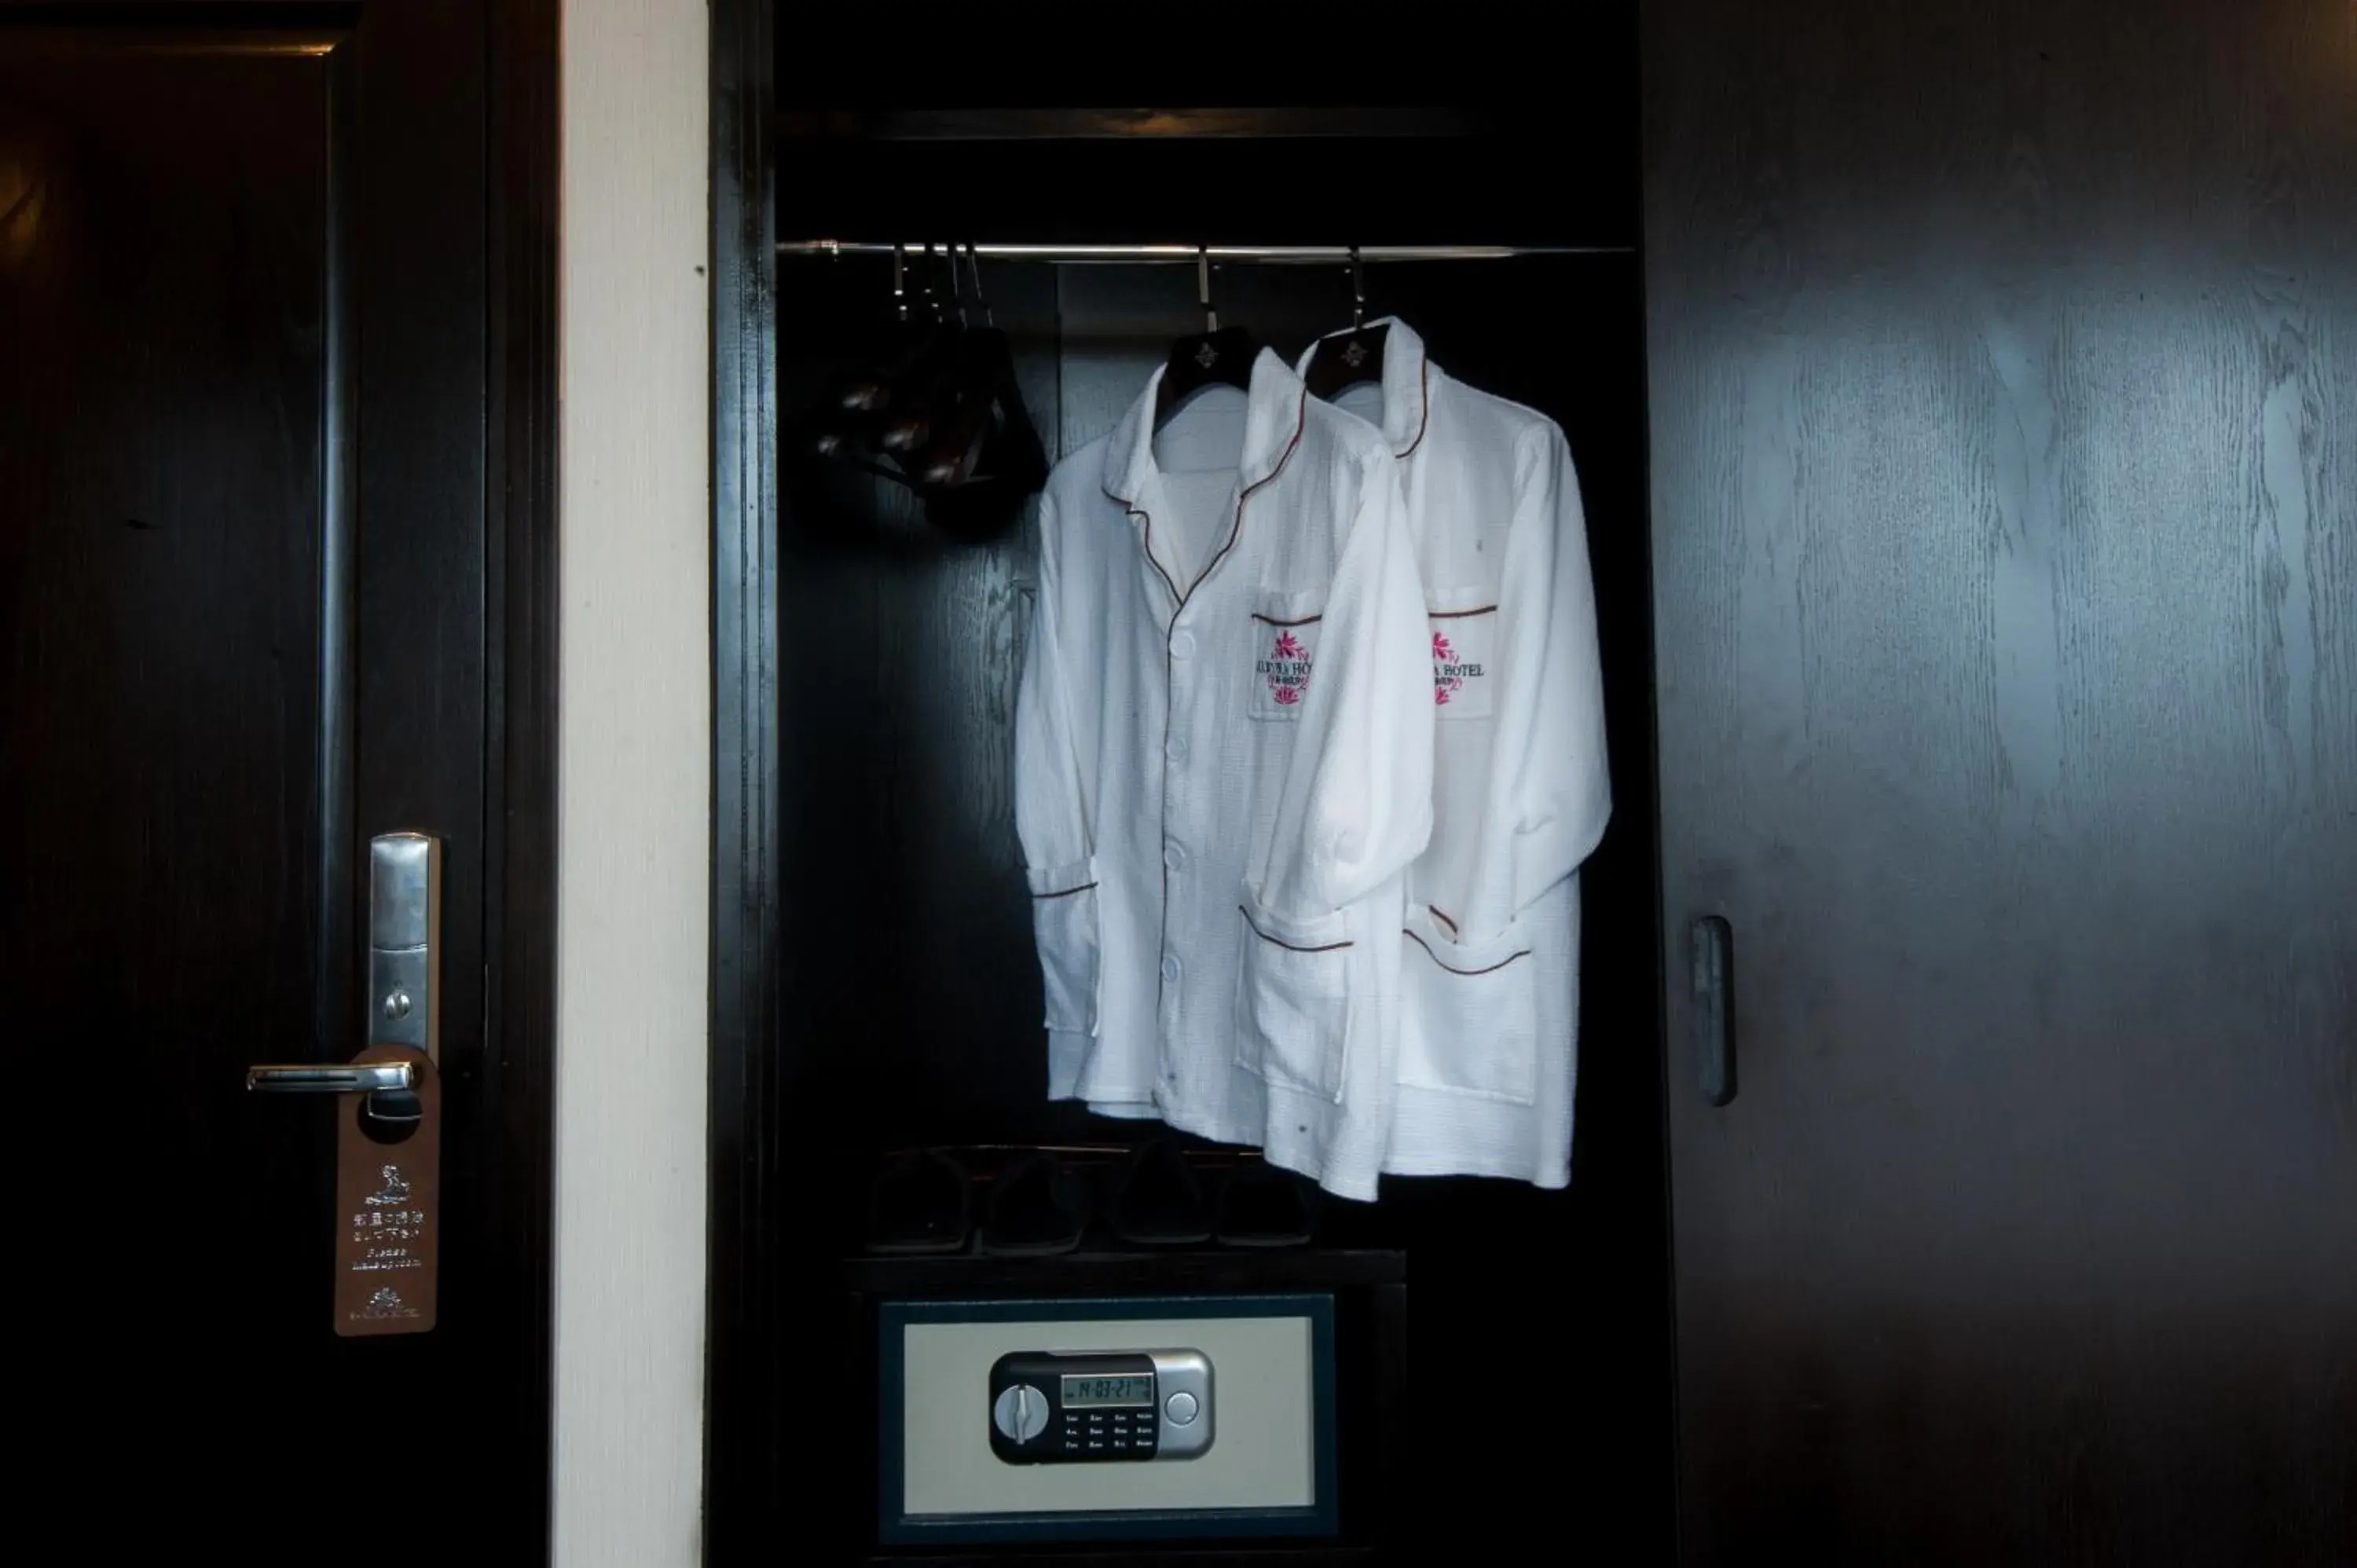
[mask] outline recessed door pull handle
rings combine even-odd
[[[1729,1104],[1736,1096],[1738,1080],[1731,926],[1724,917],[1706,916],[1695,920],[1690,932],[1692,1035],[1699,1095],[1705,1104],[1717,1108]]]

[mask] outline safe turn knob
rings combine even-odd
[[[997,1430],[1012,1442],[1027,1443],[1045,1430],[1048,1420],[1048,1402],[1040,1390],[1028,1384],[1017,1383],[1004,1389],[994,1403],[993,1419]]]

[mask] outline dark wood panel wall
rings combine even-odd
[[[1675,987],[1669,1016],[1686,1546],[1692,1562],[1814,1561],[2341,1563],[2357,1533],[2357,10],[2336,0],[2107,3],[1664,0],[1646,19],[1646,208],[1665,913],[1674,963],[1693,916],[1724,914],[1735,929],[1742,1094],[1723,1112],[1702,1105],[1682,1064],[1691,1013]]]

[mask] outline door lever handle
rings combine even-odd
[[[369,928],[370,997],[360,1038],[368,1045],[399,1045],[437,1058],[438,959],[435,940],[438,929],[440,848],[436,839],[414,832],[382,834],[371,842],[371,891]],[[249,1091],[282,1093],[370,1093],[370,1112],[380,1121],[414,1122],[416,1101],[375,1098],[381,1094],[408,1094],[418,1079],[410,1063],[397,1060],[254,1066],[245,1075]]]
[[[429,1331],[437,1320],[440,1207],[439,940],[441,845],[433,835],[405,832],[379,835],[370,842],[368,993],[359,1049],[351,1061],[253,1066],[245,1073],[248,1091],[338,1096],[333,1216],[334,1332],[347,1337]],[[356,1107],[339,1097],[359,1096]]]
[[[249,1068],[245,1078],[248,1090],[259,1092],[341,1093],[367,1091],[404,1091],[414,1089],[416,1073],[408,1060],[341,1064],[261,1065]]]

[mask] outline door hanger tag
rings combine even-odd
[[[373,1044],[355,1056],[354,1062],[410,1061],[414,1074],[414,1100],[390,1091],[344,1094],[339,1101],[334,1303],[335,1332],[349,1337],[422,1333],[435,1327],[438,1283],[440,1085],[434,1061],[424,1051],[404,1045]]]

